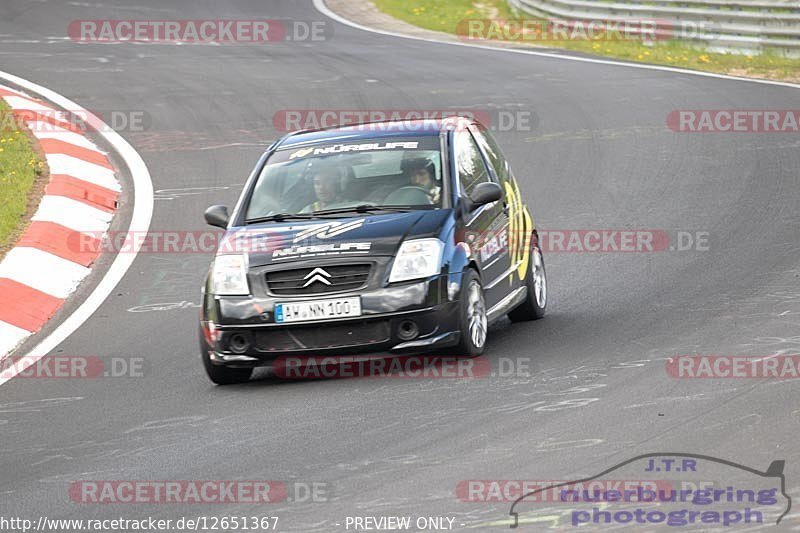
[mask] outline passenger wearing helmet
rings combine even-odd
[[[320,210],[340,207],[346,204],[343,194],[343,175],[338,167],[325,167],[317,169],[312,178],[313,186],[317,200],[305,207],[301,212],[306,213]]]
[[[437,183],[435,179],[435,165],[430,159],[423,157],[405,160],[403,163],[404,173],[409,179],[411,186],[419,187],[425,190],[429,197],[432,203],[437,204],[439,200],[441,188]]]

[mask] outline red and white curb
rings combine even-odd
[[[112,165],[105,154],[70,121],[65,113],[39,100],[0,84],[0,95],[11,108],[15,116],[24,121],[38,140],[45,155],[50,171],[50,178],[39,206],[28,227],[19,240],[0,263],[0,360],[7,355],[26,338],[41,329],[90,272],[90,268],[99,255],[100,246],[85,246],[107,230],[112,220],[121,188]]]

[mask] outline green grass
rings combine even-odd
[[[449,33],[455,33],[457,24],[461,21],[467,19],[511,19],[516,18],[505,0],[486,0],[482,2],[475,2],[471,0],[373,0],[378,9],[394,17],[424,28]]]
[[[800,58],[786,57],[777,52],[767,52],[756,55],[711,52],[684,42],[672,41],[662,41],[650,44],[629,40],[600,40],[538,41],[531,39],[522,39],[511,43],[527,43],[588,53],[595,55],[630,61],[670,66],[743,76],[796,81],[800,81]],[[490,19],[494,21],[538,20],[533,16],[515,12],[510,8],[505,0],[372,0],[380,10],[396,18],[426,29],[455,34],[460,21],[471,19]],[[464,27],[462,22],[461,32],[463,35]]]
[[[17,237],[28,205],[28,197],[35,180],[41,173],[43,169],[43,164],[32,149],[29,136],[25,131],[19,129],[7,105],[0,98],[0,250],[9,245],[11,240]]]

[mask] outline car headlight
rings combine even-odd
[[[444,245],[438,238],[410,240],[403,242],[395,259],[388,282],[396,282],[427,277],[437,274],[441,268],[441,261]]]
[[[219,295],[248,295],[250,292],[247,277],[248,262],[246,254],[237,254],[235,255],[221,255],[216,257],[213,264],[212,273],[212,289],[214,294]]]

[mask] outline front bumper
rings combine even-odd
[[[310,298],[215,297],[205,294],[201,320],[201,346],[213,364],[235,367],[269,366],[279,357],[289,355],[349,355],[386,352],[391,353],[417,353],[453,346],[460,341],[459,314],[459,302],[448,297],[448,276],[437,276],[427,280],[377,289],[332,295],[327,293],[324,298],[361,296],[362,316],[343,319],[289,323],[274,323],[274,311],[275,303],[305,300]],[[417,333],[410,337],[408,324],[412,324]]]

